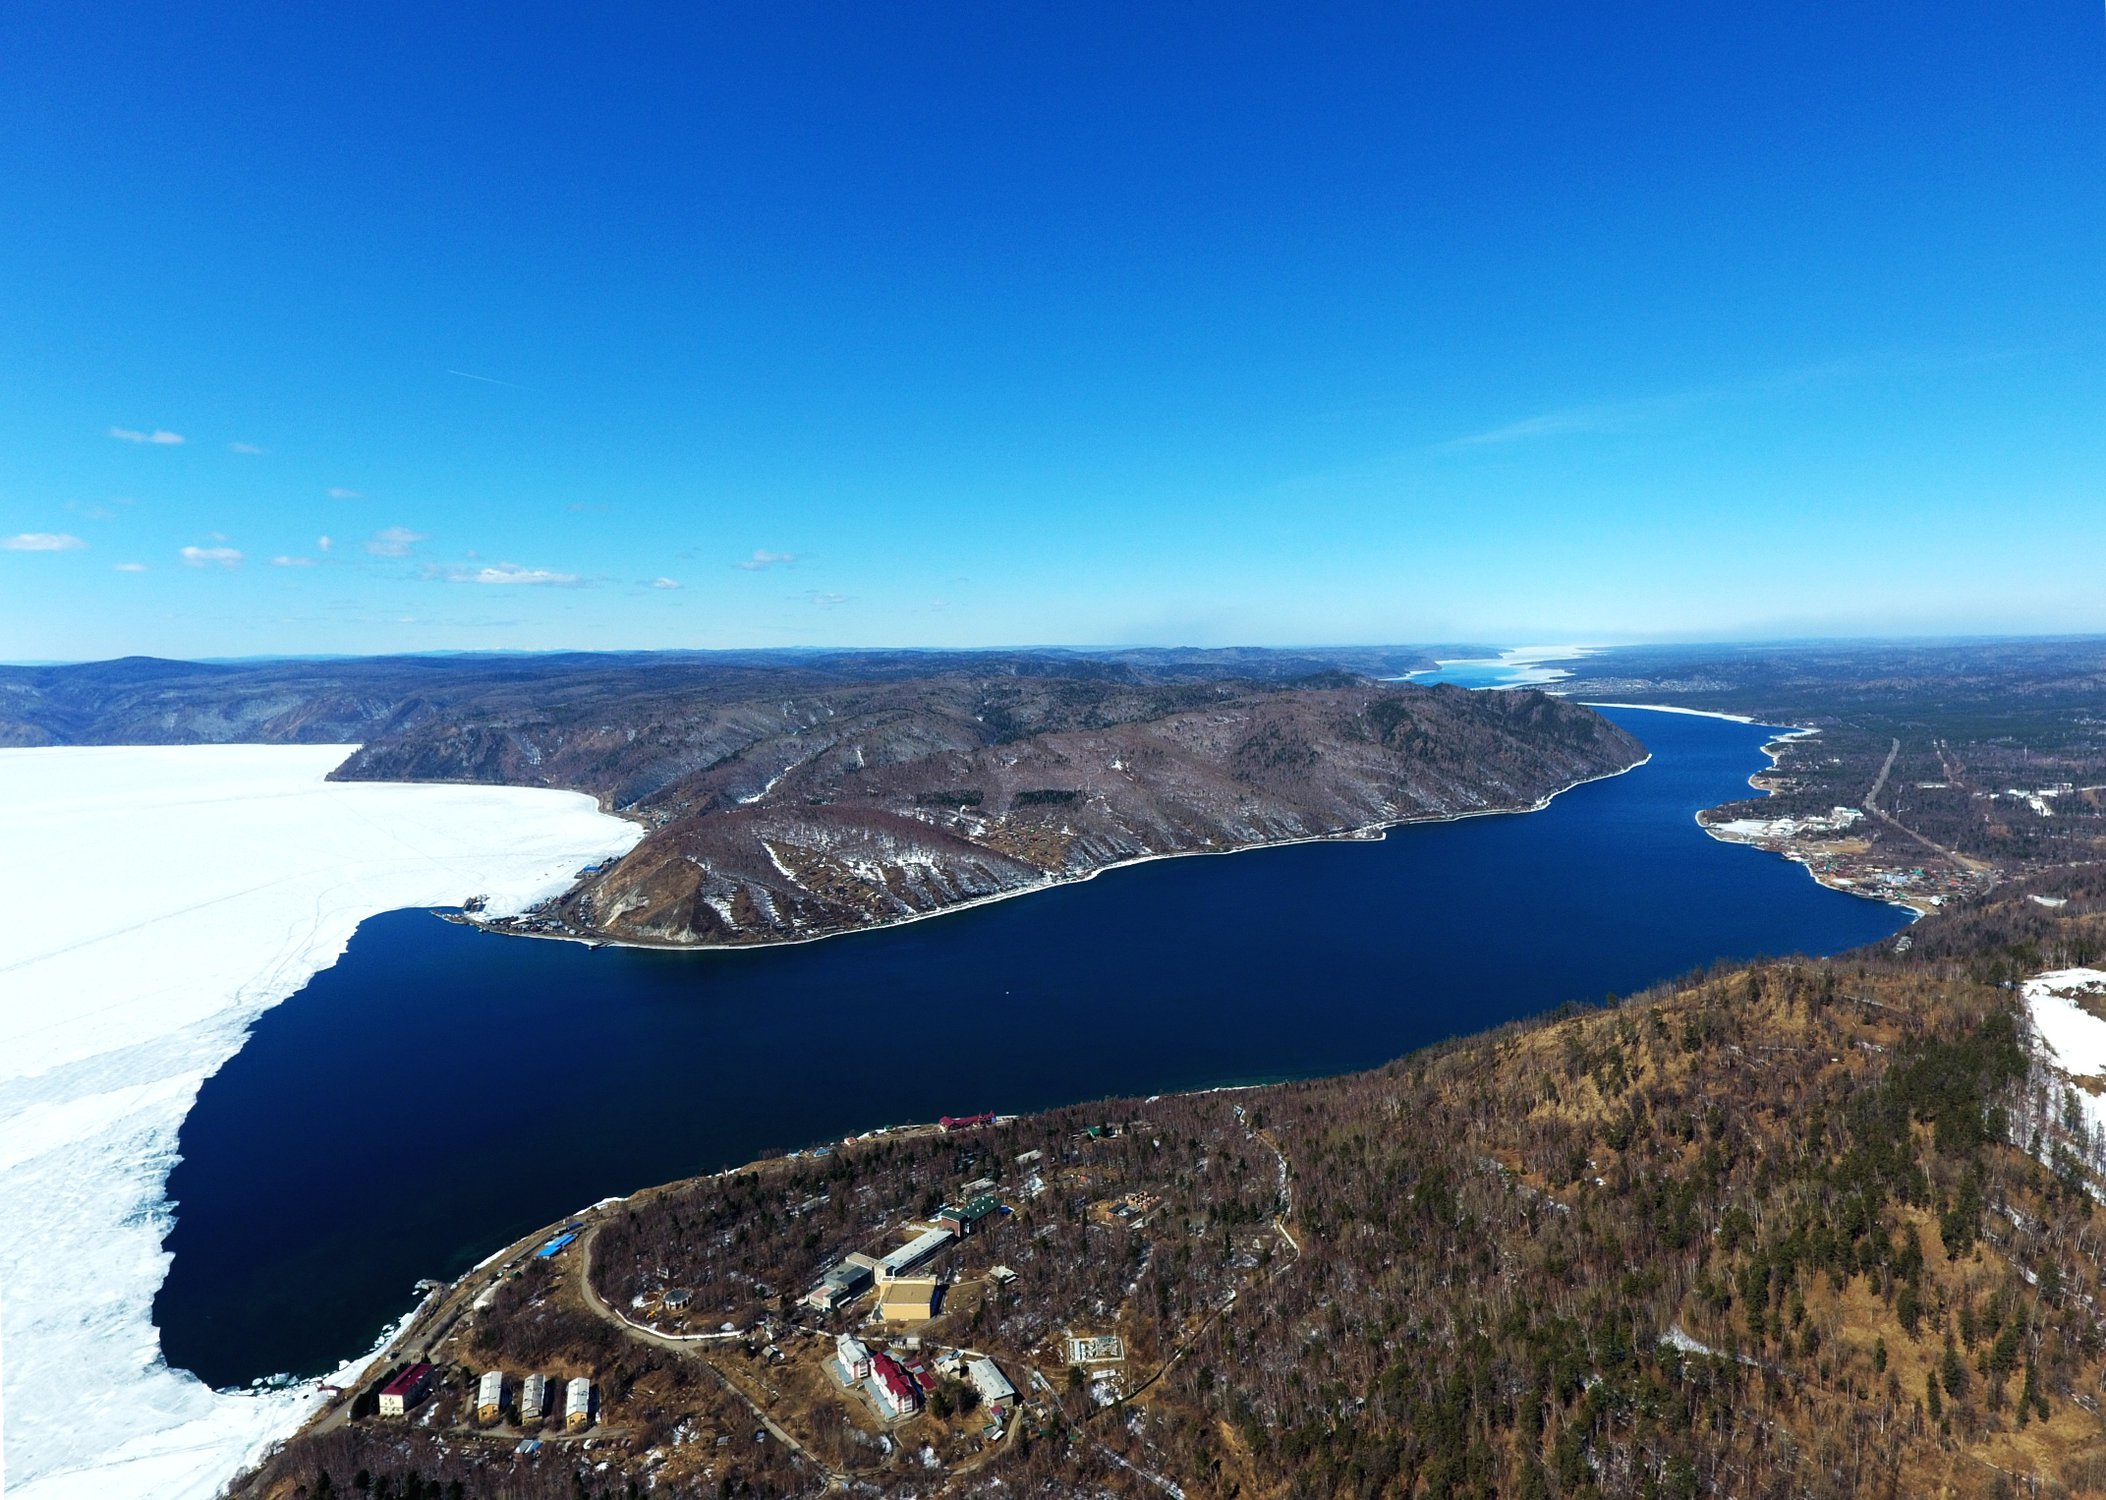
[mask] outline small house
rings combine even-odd
[[[590,1424],[592,1416],[592,1390],[590,1381],[583,1376],[574,1378],[567,1384],[565,1405],[565,1428],[570,1431],[582,1430]]]
[[[477,1420],[484,1423],[494,1422],[501,1416],[503,1401],[503,1376],[501,1371],[491,1370],[482,1375],[479,1382],[476,1409]]]
[[[435,1366],[427,1362],[419,1362],[411,1365],[391,1380],[383,1387],[379,1397],[379,1411],[381,1416],[402,1417],[428,1394],[434,1381]]]

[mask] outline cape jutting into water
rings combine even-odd
[[[1692,820],[1696,810],[1744,795],[1771,731],[1719,719],[1612,710],[1654,753],[1640,770],[1568,791],[1541,813],[1402,827],[1380,842],[1331,842],[1142,864],[1082,883],[878,932],[772,949],[693,955],[495,937],[415,911],[368,920],[341,961],[261,1019],[242,1052],[205,1085],[180,1137],[172,1268],[155,1308],[167,1359],[220,1386],[275,1372],[320,1372],[362,1348],[407,1307],[415,1278],[456,1276],[516,1236],[601,1198],[893,1122],[1353,1070],[1570,1000],[1626,993],[1724,957],[1834,952],[1892,936],[1908,919],[1899,909],[1823,888],[1781,858],[1709,839]]]

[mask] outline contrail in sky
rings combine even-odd
[[[522,388],[511,382],[460,370],[448,369],[446,373],[462,378],[485,383],[489,383],[516,389]]]

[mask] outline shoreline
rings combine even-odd
[[[1651,764],[1656,756],[1649,749],[1640,758],[1619,769],[1569,781],[1525,806],[1475,809],[1426,817],[1388,820],[1338,832],[1222,849],[1198,849],[1153,853],[1101,866],[1077,877],[1009,890],[933,911],[917,913],[885,923],[799,938],[743,945],[739,948],[769,948],[881,930],[1063,885],[1079,884],[1109,871],[1153,861],[1200,855],[1229,855],[1302,844],[1345,841],[1380,842],[1392,828],[1461,821],[1468,818],[1514,815],[1545,810],[1559,797],[1576,788],[1621,777]],[[500,1261],[545,1241],[553,1231],[570,1220],[590,1218],[638,1197],[685,1181],[734,1177],[801,1160],[811,1148],[807,1146],[678,1179],[639,1186],[628,1192],[603,1197],[589,1206],[564,1214],[494,1250],[441,1289],[430,1290],[383,1330],[368,1352],[355,1362],[370,1372],[430,1331],[426,1316],[445,1301],[463,1296]],[[538,937],[596,945],[602,941],[624,947],[654,949],[676,946],[556,934],[510,933],[490,928],[499,935]],[[1232,1093],[1273,1086],[1283,1080],[1269,1078],[1252,1081],[1218,1083],[1176,1092],[1192,1094]],[[933,1122],[904,1122],[882,1127],[884,1137],[900,1132],[935,1130]],[[317,1420],[332,1407],[327,1402],[277,1439],[281,1443]],[[1787,729],[1762,746],[1774,767],[1778,757],[1769,748],[1786,738],[1811,731]],[[292,1377],[292,1384],[312,1390],[320,1377]],[[1633,704],[1614,707],[1674,712],[1678,710]],[[860,1136],[828,1145],[867,1144]],[[681,951],[738,951],[720,947],[708,949],[686,948]],[[642,1327],[623,1317],[633,1327]]]
[[[1791,848],[1770,850],[1749,840],[1727,836],[1705,821],[1704,814],[1711,809],[1699,809],[1693,819],[1706,834],[1720,843],[1757,850],[1798,865],[1822,888],[1909,912],[1911,924],[1928,915],[1930,909],[1893,896],[1874,894],[1854,885],[1838,885],[1814,868],[1809,856]],[[1818,727],[1775,725],[1744,715],[1676,706],[1632,703],[1586,702],[1583,707],[1649,711],[1717,719],[1758,727],[1772,728],[1780,730],[1760,747],[1774,770],[1781,761],[1781,746],[1789,741],[1819,736]],[[1771,798],[1775,791],[1757,784],[1755,778],[1765,773],[1758,770],[1749,776],[1749,787]]]
[[[1641,758],[1622,768],[1567,782],[1528,805],[1481,808],[1443,814],[1381,820],[1341,831],[1217,848],[1199,848],[1146,853],[1100,865],[1078,875],[1058,877],[872,923],[805,935],[741,943],[685,944],[674,941],[648,941],[597,934],[520,931],[480,921],[465,913],[445,915],[443,919],[499,936],[574,943],[593,948],[614,947],[644,951],[701,954],[758,952],[880,932],[1013,899],[1086,883],[1104,874],[1159,861],[1204,856],[1227,856],[1320,843],[1347,842],[1380,843],[1393,829],[1455,822],[1478,817],[1527,815],[1545,810],[1558,797],[1577,788],[1622,776],[1648,765],[1654,757],[1649,750]]]
[[[0,1006],[0,1207],[0,1279],[7,1280],[8,1493],[202,1500],[308,1409],[312,1385],[273,1374],[220,1388],[165,1360],[152,1310],[168,1267],[169,1177],[198,1089],[245,1045],[252,1022],[337,961],[366,917],[451,897],[470,881],[508,908],[522,908],[570,884],[579,863],[629,846],[634,826],[601,816],[592,798],[542,789],[330,782],[355,745],[230,745],[25,747],[0,751],[0,818],[18,855],[7,899],[19,920],[0,949],[14,1007]],[[370,1345],[330,1373],[362,1369],[392,1335],[384,1324]],[[122,845],[127,857],[111,867],[98,852]],[[77,890],[99,891],[99,903],[68,899]]]

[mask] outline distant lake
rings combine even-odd
[[[456,1276],[518,1235],[603,1197],[894,1122],[1362,1069],[1438,1040],[1577,1001],[1630,992],[1721,958],[1838,951],[1890,937],[1908,921],[1902,910],[1819,887],[1795,864],[1703,835],[1695,811],[1745,794],[1770,729],[1690,716],[1611,709],[1654,753],[1646,767],[1563,794],[1545,812],[1398,828],[1385,841],[1324,843],[1148,863],[1077,884],[875,933],[753,952],[669,953],[493,937],[413,910],[366,921],[342,961],[261,1018],[243,1050],[206,1084],[181,1133],[171,1270],[155,1306],[167,1360],[222,1386],[277,1372],[320,1373],[361,1349],[409,1306],[415,1278]]]

